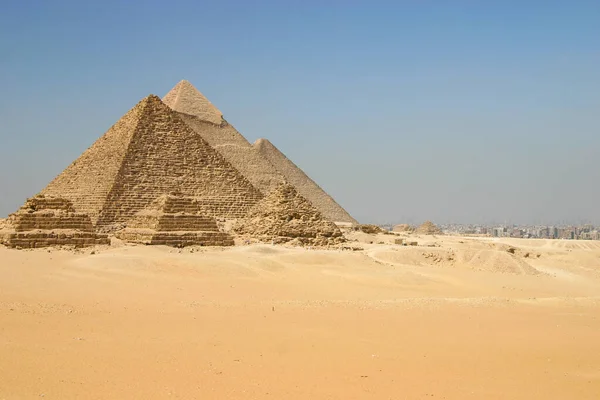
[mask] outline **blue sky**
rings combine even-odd
[[[0,25],[0,217],[10,213],[47,184],[137,102],[150,93],[162,96],[181,79],[188,79],[211,100],[249,141],[266,136],[362,222],[489,222],[539,223],[600,222],[600,1],[399,1],[395,2],[359,1],[211,1],[103,1],[93,5],[80,1],[3,1]]]

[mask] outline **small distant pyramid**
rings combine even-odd
[[[156,245],[166,245],[174,247],[183,247],[192,245],[209,246],[233,246],[234,242],[231,236],[219,230],[215,219],[200,214],[201,207],[194,198],[186,197],[175,194],[161,196],[145,209],[137,213],[127,224],[125,229],[116,232],[117,237],[126,241]]]
[[[182,80],[163,98],[163,102],[172,109],[179,112],[194,116],[200,120],[219,125],[224,122],[222,113],[200,92],[188,81]]]
[[[344,241],[341,231],[334,223],[328,220],[308,201],[300,195],[291,184],[282,184],[260,201],[250,212],[245,219],[239,220],[233,227],[233,231],[243,237],[252,237],[264,242],[286,243],[294,240],[300,244],[322,246],[336,244]]]
[[[182,120],[213,147],[247,179],[259,190],[264,194],[269,192],[285,181],[284,177],[265,159],[258,154],[247,140],[231,125],[224,120],[220,111],[215,107],[188,81],[182,80],[162,99],[172,110],[176,111]]]
[[[418,234],[431,235],[437,235],[442,234],[442,230],[430,221],[427,221],[423,223],[423,224],[416,228],[415,232]]]
[[[21,208],[6,219],[4,226],[0,228],[0,242],[10,247],[25,248],[37,248],[66,245],[80,247],[99,245],[109,245],[110,241],[106,235],[96,234],[90,217],[86,214],[76,212],[68,199],[38,195],[27,200]]]
[[[180,117],[156,96],[150,95],[138,103],[75,161],[48,185],[41,194],[69,199],[76,211],[88,214],[95,225],[104,226],[125,222],[162,195],[174,192],[199,199],[203,204],[205,216],[239,219],[262,197],[261,193],[213,148],[182,121]]]
[[[357,224],[357,221],[353,218],[330,196],[322,189],[299,168],[272,144],[266,139],[258,139],[252,146],[275,167],[275,169],[283,175],[287,182],[294,186],[301,195],[312,203],[323,215],[326,219],[336,222],[341,222]]]

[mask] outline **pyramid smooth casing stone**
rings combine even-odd
[[[163,102],[169,106],[173,110],[198,118],[199,120],[209,122],[216,125],[220,125],[224,123],[223,114],[200,92],[188,81],[182,80],[166,95],[163,98]]]

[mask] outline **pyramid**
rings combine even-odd
[[[443,234],[442,233],[441,229],[430,221],[427,221],[423,223],[423,224],[416,228],[415,232],[418,234],[431,235]]]
[[[341,231],[334,223],[324,218],[322,214],[307,200],[300,195],[291,184],[281,184],[253,207],[246,219],[238,220],[232,228],[233,232],[243,237],[254,238],[264,242],[286,243],[294,240],[300,244],[322,246],[336,244],[344,241]]]
[[[246,139],[231,125],[224,120],[221,112],[214,106],[188,81],[182,80],[162,99],[170,108],[177,112],[184,122],[205,140],[239,171],[258,189],[265,194],[271,191],[284,181],[284,177],[266,160],[257,153]]]
[[[90,218],[87,214],[75,212],[71,201],[62,198],[48,197],[39,195],[27,200],[21,208],[6,219],[3,229],[0,229],[0,241],[9,247],[30,248],[38,248],[51,246],[68,245],[78,247],[98,245],[109,245],[110,241],[106,235],[96,234]]]
[[[172,109],[179,112],[196,117],[200,120],[212,123],[220,126],[224,121],[222,113],[201,93],[188,81],[182,80],[163,98],[163,102]]]
[[[191,245],[212,246],[229,246],[234,245],[233,238],[229,235],[219,231],[216,220],[201,214],[202,207],[194,198],[186,197],[176,194],[162,195],[145,209],[137,213],[127,224],[125,229],[116,232],[116,236],[125,241],[157,245],[167,245],[175,247],[182,247]]]
[[[357,223],[337,202],[322,189],[299,168],[272,144],[266,139],[258,139],[252,146],[265,158],[283,175],[287,182],[294,186],[301,195],[312,203],[323,215],[326,219],[336,222]]]
[[[240,218],[263,196],[259,191],[201,137],[194,132],[167,106],[156,96],[150,95],[138,103],[89,148],[46,187],[40,194],[64,198],[71,201],[75,210],[89,215],[93,223],[101,227],[125,222],[162,195],[174,192],[197,198],[203,205],[203,210],[206,216],[225,218]]]

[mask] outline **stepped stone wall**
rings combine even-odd
[[[191,245],[212,246],[230,246],[234,244],[233,238],[224,232],[220,232],[215,219],[200,214],[201,206],[196,199],[177,195],[163,195],[156,200],[146,209],[139,212],[127,224],[127,228],[117,232],[116,236],[121,239],[127,241],[155,245],[167,245],[175,247],[182,247]]]
[[[237,221],[232,228],[233,232],[245,238],[253,238],[265,242],[283,243],[292,242],[303,245],[325,246],[340,243],[345,241],[340,229],[332,222],[324,218],[322,214],[308,201],[300,195],[291,184],[282,184],[263,199],[252,209],[246,219]]]
[[[42,194],[60,195],[72,201],[76,210],[88,213],[96,225],[100,227],[128,221],[162,195],[173,192],[179,192],[186,196],[205,199],[203,211],[208,216],[233,219],[242,217],[263,195],[218,152],[196,133],[173,111],[154,95],[150,95],[139,103],[77,160],[43,190]]]
[[[0,236],[4,244],[10,247],[31,248],[38,248],[51,246],[70,245],[77,247],[100,245],[107,245],[111,243],[106,235],[95,234],[91,219],[88,214],[75,212],[72,204],[68,199],[40,196],[29,199],[16,213],[10,215],[5,224],[4,229],[0,232]]]
[[[337,222],[357,223],[335,200],[324,191],[298,167],[266,139],[258,139],[253,145],[257,152],[265,158],[283,175],[287,182],[294,186],[301,195],[310,202],[322,213],[324,217],[332,221]]]

